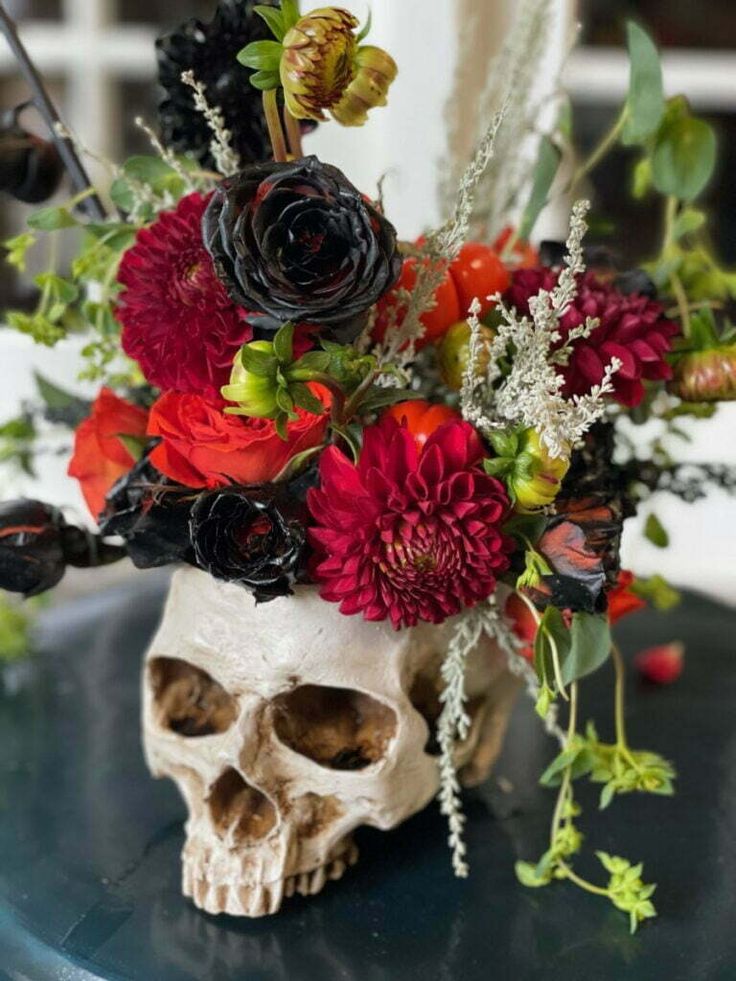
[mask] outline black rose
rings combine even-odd
[[[280,321],[306,322],[332,327],[355,323],[357,332],[369,308],[397,281],[402,263],[396,245],[396,234],[392,225],[370,204],[336,167],[321,163],[315,156],[293,162],[255,165],[222,182],[214,193],[203,219],[204,242],[233,300],[248,309],[261,311]]]
[[[104,542],[101,537],[67,523],[59,510],[42,502],[24,499],[0,503],[0,588],[30,597],[51,589],[62,579],[68,565],[87,568],[107,564],[124,557],[125,551],[117,546]]]
[[[152,568],[178,562],[194,562],[194,556],[189,536],[189,522],[191,507],[194,499],[191,491],[173,484],[150,464],[144,456],[130,471],[118,480],[107,495],[105,509],[99,520],[100,530],[105,535],[114,535],[123,537],[128,554],[137,568]]]
[[[234,488],[201,494],[192,511],[190,529],[197,565],[218,579],[243,585],[253,592],[257,603],[292,594],[291,586],[301,577],[306,555],[306,513],[299,501],[275,488],[265,486],[256,488]]]

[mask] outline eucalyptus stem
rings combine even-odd
[[[297,159],[302,158],[303,156],[301,125],[297,119],[293,116],[287,106],[284,104],[283,113],[283,118],[290,151],[292,156]]]
[[[104,221],[107,216],[106,212],[77,153],[72,141],[67,137],[61,135],[62,125],[58,112],[50,97],[42,79],[19,36],[15,22],[6,9],[4,3],[0,0],[0,28],[8,43],[24,78],[32,93],[34,104],[47,126],[54,143],[68,173],[75,192],[80,195],[89,189],[89,193],[84,196],[84,207],[90,217],[98,221]]]
[[[626,108],[624,106],[611,129],[603,137],[585,161],[574,173],[567,190],[571,193],[583,179],[594,169],[613,147],[616,143],[626,122],[627,114]]]
[[[278,90],[274,88],[263,92],[263,105],[265,117],[273,152],[275,162],[286,162],[288,157],[286,144],[278,106]]]

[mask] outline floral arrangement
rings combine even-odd
[[[58,584],[68,566],[94,566],[128,556],[140,568],[187,562],[248,591],[262,604],[310,582],[345,615],[390,622],[396,630],[458,618],[443,672],[446,685],[439,727],[443,809],[449,819],[455,872],[467,875],[462,810],[451,751],[469,726],[463,684],[465,658],[482,630],[497,640],[560,749],[540,780],[557,791],[548,849],[538,861],[517,863],[518,878],[532,888],[567,879],[628,913],[632,929],[656,913],[641,865],[599,852],[603,879],[588,882],[573,867],[582,843],[574,783],[586,778],[601,786],[601,808],[631,791],[671,795],[675,773],[668,760],[628,745],[623,708],[623,660],[611,636],[612,623],[649,602],[665,609],[678,598],[660,576],[641,581],[619,566],[622,524],[655,489],[695,500],[707,479],[733,489],[735,475],[720,465],[685,468],[665,452],[660,438],[684,417],[708,418],[719,400],[736,398],[736,344],[725,310],[736,294],[736,275],[720,268],[707,240],[707,215],[695,204],[714,170],[714,133],[681,96],[665,99],[656,47],[638,25],[629,24],[630,91],[613,128],[587,161],[571,174],[568,114],[565,105],[523,171],[518,149],[535,129],[524,99],[543,27],[526,0],[482,102],[490,109],[471,159],[458,169],[444,224],[413,242],[399,240],[379,197],[302,148],[303,136],[316,125],[360,126],[386,99],[398,67],[347,11],[329,6],[301,15],[294,0],[254,6],[250,0],[221,0],[212,23],[191,22],[158,41],[159,79],[164,92],[157,133],[141,120],[156,153],[111,166],[110,212],[84,175],[80,148],[53,114],[49,142],[26,134],[16,111],[4,126],[0,178],[4,189],[27,201],[43,200],[57,188],[65,163],[76,188],[72,199],[31,214],[26,231],[6,243],[9,261],[20,270],[40,240],[76,235],[77,252],[66,272],[51,266],[37,277],[36,309],[6,313],[7,324],[49,347],[71,334],[88,333],[80,376],[101,386],[92,405],[39,377],[40,401],[2,427],[3,457],[31,471],[36,433],[49,422],[74,429],[69,471],[79,482],[97,531],[74,526],[57,509],[33,500],[0,505],[0,586],[30,598]],[[638,152],[632,193],[665,196],[662,252],[644,268],[628,268],[603,248],[584,246],[588,201],[573,204],[567,243],[530,244],[537,217],[550,196],[574,194],[593,166],[619,141]],[[610,657],[615,669],[615,742],[606,743],[578,721],[578,686]],[[679,673],[678,650],[662,649],[649,656],[647,671],[661,681]],[[659,433],[646,460],[635,454],[626,426],[653,422]],[[16,50],[37,95],[40,83],[15,37]],[[666,545],[666,530],[650,515],[646,534]]]

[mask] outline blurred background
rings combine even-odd
[[[481,89],[488,62],[500,46],[516,5],[514,0],[370,0],[374,23],[371,39],[390,50],[401,67],[388,108],[374,113],[366,130],[344,130],[329,124],[307,138],[306,149],[341,166],[369,194],[384,173],[386,209],[403,237],[412,237],[437,220],[437,180],[445,148],[445,105],[460,57]],[[705,200],[716,218],[713,227],[717,249],[727,262],[736,264],[736,7],[733,0],[579,0],[554,0],[559,40],[549,52],[548,76],[539,81],[551,89],[569,32],[579,20],[582,40],[566,65],[564,79],[573,101],[575,140],[583,153],[592,147],[613,121],[627,88],[628,64],[623,43],[625,19],[635,17],[651,31],[663,49],[666,94],[686,93],[695,107],[717,127],[720,139],[720,167]],[[189,17],[211,18],[216,0],[5,0],[35,61],[42,71],[69,127],[96,154],[115,160],[149,150],[146,137],[133,123],[137,115],[156,125],[156,102],[154,38]],[[689,506],[664,497],[644,509],[641,522],[653,508],[671,535],[671,548],[662,552],[644,541],[635,526],[627,529],[624,561],[640,575],[660,571],[673,581],[736,601],[736,500],[716,491],[706,500]],[[625,151],[614,151],[594,176],[592,188],[601,230],[610,218],[619,226],[605,237],[632,265],[655,249],[661,229],[660,205],[629,198],[631,161]],[[76,381],[78,343],[67,340],[52,350],[37,348],[26,338],[0,327],[0,421],[17,414],[19,401],[34,394],[33,369],[82,394],[94,394]],[[35,480],[0,475],[0,495],[26,493],[85,512],[77,489],[65,475],[65,448],[51,439]],[[689,425],[693,442],[673,448],[680,458],[736,463],[736,402],[721,408],[716,419]],[[29,97],[6,45],[0,39],[0,106],[7,109]],[[33,291],[7,267],[0,267],[0,309],[31,303]],[[472,40],[473,50],[457,51],[459,19],[482,10],[484,31]],[[544,215],[538,233],[564,239],[568,205],[562,201]],[[24,208],[2,201],[0,235],[4,239],[22,230]],[[367,0],[340,0],[364,20],[369,5]],[[466,92],[461,112],[468,113],[478,92]],[[89,169],[104,182],[104,170],[93,162]]]

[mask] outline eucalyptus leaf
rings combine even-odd
[[[528,238],[532,231],[539,215],[547,202],[550,189],[558,170],[562,154],[547,136],[543,136],[540,144],[537,162],[531,192],[519,228],[519,238],[524,239]]]
[[[28,226],[36,230],[47,231],[55,231],[76,226],[78,222],[67,208],[59,206],[45,208],[31,214],[27,219]]]
[[[573,615],[570,631],[571,642],[568,654],[562,665],[562,677],[565,684],[569,684],[597,670],[609,658],[611,647],[610,627],[606,616],[578,612]]]
[[[652,157],[652,176],[654,185],[660,193],[686,201],[695,199],[708,183],[714,171],[716,160],[716,139],[712,127],[704,121],[690,116],[683,116],[663,125],[657,134]]]
[[[632,21],[627,21],[627,42],[630,64],[629,90],[626,102],[624,126],[621,135],[621,142],[625,145],[633,145],[641,143],[654,133],[661,122],[665,109],[661,64],[658,50],[649,36],[639,25]]]

